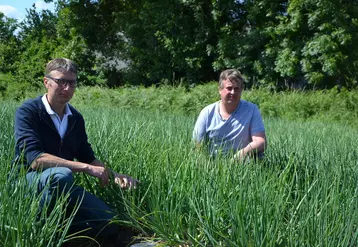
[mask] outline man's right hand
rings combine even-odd
[[[92,176],[99,178],[101,186],[107,186],[109,182],[109,176],[107,168],[106,168],[102,166],[97,166],[89,165],[89,168],[87,173]]]

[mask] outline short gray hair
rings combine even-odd
[[[232,82],[233,81],[239,84],[240,88],[243,89],[244,85],[244,79],[239,71],[235,69],[228,69],[221,72],[219,79],[219,87],[222,88],[223,88],[223,81],[228,80]]]
[[[72,60],[65,58],[56,58],[47,63],[47,65],[45,71],[45,75],[47,75],[56,70],[62,72],[71,72],[77,75],[77,64],[72,61]]]

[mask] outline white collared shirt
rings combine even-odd
[[[57,113],[53,111],[47,99],[47,94],[46,94],[42,97],[42,101],[45,106],[45,108],[47,112],[50,116],[56,128],[61,137],[62,140],[66,132],[68,125],[68,116],[71,115],[72,115],[72,113],[67,103],[65,107],[65,111],[62,121],[61,119]]]

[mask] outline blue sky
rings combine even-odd
[[[0,12],[2,12],[8,17],[14,18],[20,20],[24,18],[26,14],[26,10],[24,9],[30,9],[34,3],[35,3],[37,11],[39,11],[43,9],[48,9],[53,10],[54,8],[54,3],[50,3],[48,4],[46,3],[42,0],[0,0]]]

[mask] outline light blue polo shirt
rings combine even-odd
[[[63,139],[67,129],[68,125],[68,116],[72,115],[72,113],[67,103],[65,107],[65,112],[63,117],[61,121],[61,119],[57,113],[52,110],[51,106],[50,106],[46,96],[48,94],[46,94],[42,96],[42,101],[45,106],[45,108],[47,112],[50,116],[56,128],[56,129],[61,137],[61,139]]]
[[[211,156],[217,156],[218,154],[227,155],[232,152],[235,153],[239,150],[247,146],[252,140],[251,136],[257,133],[265,131],[263,121],[258,107],[252,103],[244,100],[240,100],[239,106],[231,115],[229,119],[225,120],[222,118],[219,112],[219,101],[205,107],[200,113],[195,125],[193,132],[193,140],[199,143],[203,142],[208,143]]]

